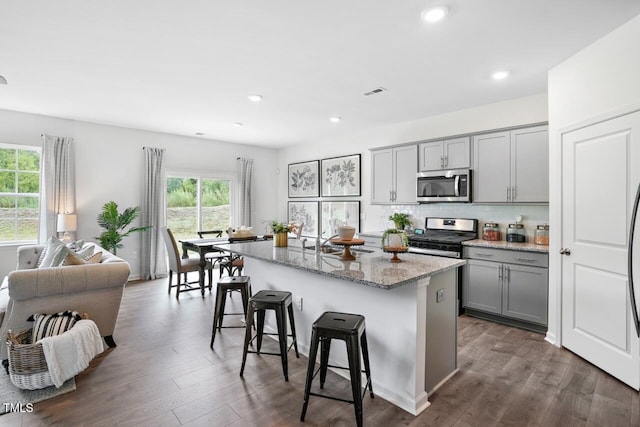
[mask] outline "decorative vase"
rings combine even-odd
[[[287,247],[288,245],[288,233],[284,232],[286,233],[278,233],[274,234],[274,240],[273,238],[274,246],[277,247]]]

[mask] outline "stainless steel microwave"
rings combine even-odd
[[[471,202],[472,184],[470,169],[457,169],[450,170],[423,172],[417,173],[417,202],[422,203],[447,202]]]

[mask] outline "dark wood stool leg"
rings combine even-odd
[[[297,358],[299,358],[299,354],[297,342],[297,338],[295,326],[294,314],[293,309],[293,305],[289,304],[287,308],[289,316],[289,319],[291,327],[293,342],[296,355]]]
[[[257,350],[258,354],[260,352],[262,343],[264,327],[265,314],[265,310],[263,309],[258,309],[257,312],[257,337],[256,342],[257,346]]]
[[[368,346],[366,335],[366,331],[364,331],[361,337],[361,348],[364,362],[366,377],[369,384],[370,397],[374,399],[374,394],[372,389],[371,374],[369,361]]]
[[[309,352],[309,356],[304,396],[303,402],[303,406],[301,414],[300,421],[304,421],[306,413],[310,395],[310,391],[313,378],[313,374],[315,369],[315,362],[317,354],[318,344],[318,340],[317,331],[314,329],[312,332],[310,349]]]
[[[328,362],[330,351],[331,342],[331,338],[321,338],[320,341],[321,350],[320,373],[320,388],[323,389],[325,383],[328,367]]]
[[[361,393],[361,374],[359,341],[357,336],[351,336],[347,342],[347,351],[349,363],[349,367],[351,382],[355,413],[357,426],[360,427],[363,425],[362,420],[363,415]]]
[[[282,365],[285,381],[288,381],[288,374],[287,335],[287,328],[286,315],[285,310],[283,304],[275,310],[278,333],[279,343]]]
[[[243,310],[246,318],[248,302],[250,296],[249,293],[248,288],[247,286],[243,286],[240,291],[243,306]]]
[[[251,332],[252,334],[251,326],[253,323],[253,317],[254,309],[253,304],[249,304],[246,319],[245,338],[244,342],[243,355],[240,373],[241,378],[243,376],[243,372],[245,367],[248,350],[249,343],[251,340]]]
[[[174,271],[169,270],[169,282],[168,293],[170,294],[172,286],[173,272]]]

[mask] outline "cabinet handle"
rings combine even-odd
[[[389,200],[392,201],[393,201],[393,190],[390,190],[389,195]]]
[[[516,187],[514,186],[510,187],[512,188],[511,195],[512,201],[516,199]]]
[[[444,157],[441,156],[441,165],[440,163],[441,168],[444,168]]]
[[[510,195],[511,197],[510,187],[507,187],[507,201],[512,201],[509,199],[511,199]]]
[[[500,265],[498,267],[497,265],[498,275],[498,279],[501,280],[502,280],[503,276],[503,267],[504,266]]]
[[[504,266],[505,271],[504,275],[504,279],[507,281],[511,280],[510,279],[510,267],[506,266]]]
[[[537,260],[535,259],[519,257],[514,258],[518,261],[525,262],[536,262]]]
[[[477,253],[476,252],[475,256],[482,257],[491,257],[495,256],[493,254]]]
[[[445,167],[448,167],[448,156],[445,156]]]

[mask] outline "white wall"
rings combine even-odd
[[[41,146],[41,133],[73,137],[75,141],[77,210],[78,218],[78,237],[95,241],[101,230],[95,220],[105,202],[115,200],[121,208],[141,205],[144,162],[142,147],[147,146],[166,148],[166,169],[171,170],[189,170],[237,174],[237,157],[254,158],[253,214],[252,219],[254,225],[259,225],[259,220],[276,217],[276,201],[272,193],[277,183],[276,178],[277,151],[258,147],[117,127],[15,112],[0,109],[0,142]],[[125,240],[125,246],[117,253],[131,263],[132,272],[131,277],[136,279],[140,274],[140,261],[132,258],[132,251],[140,252],[140,234],[135,234]],[[4,276],[16,266],[16,245],[0,246],[0,275]]]
[[[484,220],[506,221],[513,222],[516,213],[522,214],[534,224],[546,222],[549,208],[537,206],[533,207],[521,206],[516,207],[494,206],[485,206],[462,204],[407,206],[389,206],[371,205],[371,157],[368,149],[466,133],[483,131],[513,126],[547,121],[547,97],[545,93],[477,107],[388,126],[374,128],[361,132],[323,140],[319,140],[309,145],[299,145],[280,150],[279,163],[280,173],[278,179],[279,197],[278,214],[281,219],[287,219],[287,169],[289,163],[357,153],[362,154],[362,168],[361,231],[376,231],[386,228],[390,224],[387,218],[393,211],[404,210],[410,213],[416,226],[423,226],[424,217],[432,215],[436,216],[442,214],[447,216],[474,217]]]
[[[561,216],[562,199],[560,190],[561,174],[561,132],[593,118],[602,118],[609,114],[622,111],[633,104],[637,106],[640,102],[640,54],[637,44],[640,39],[640,15],[555,67],[549,73],[548,83],[550,140],[550,182],[559,183],[550,187],[550,298],[549,325],[548,340],[561,344],[560,329],[561,257],[558,253],[561,246],[562,227]]]

